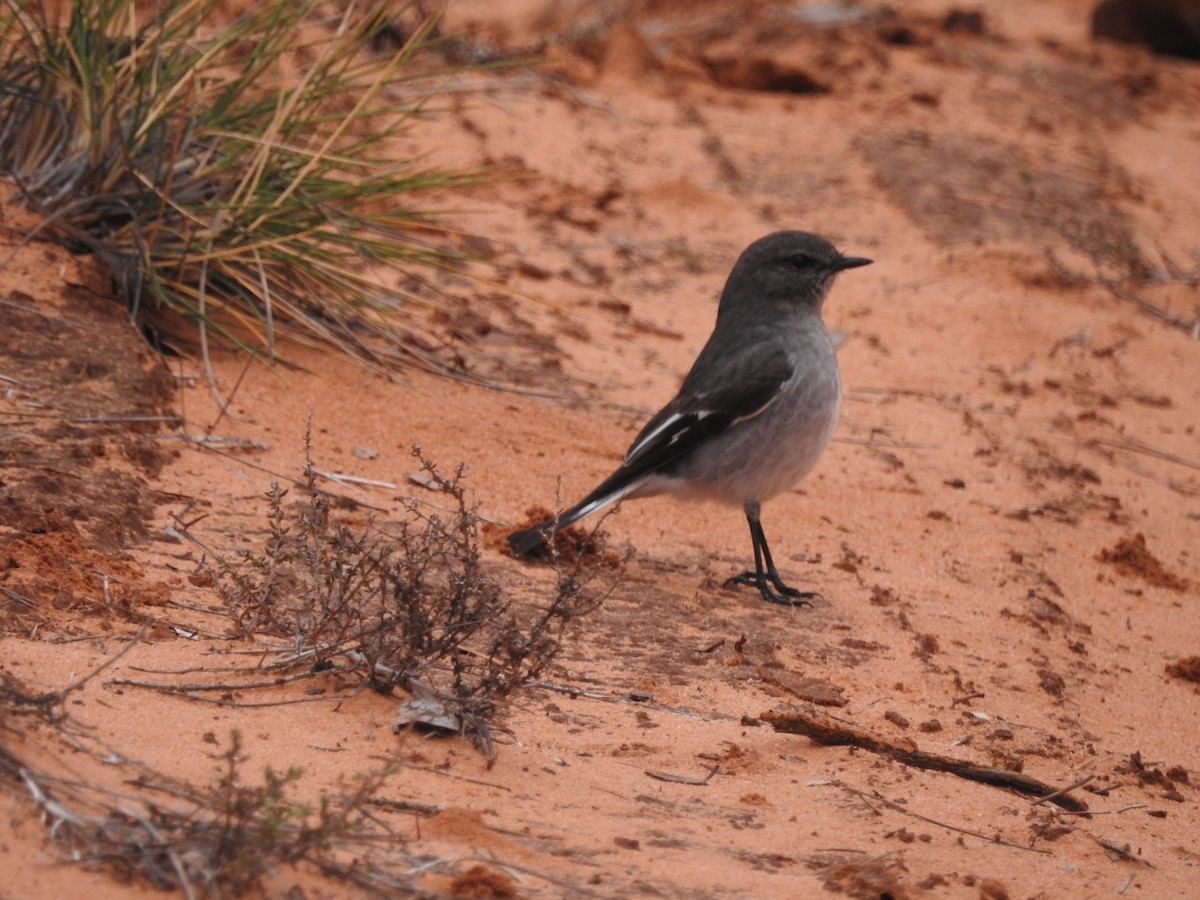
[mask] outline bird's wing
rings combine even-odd
[[[687,453],[699,444],[764,412],[778,397],[783,386],[794,374],[793,364],[784,350],[764,351],[760,345],[737,357],[726,356],[721,367],[723,378],[722,382],[696,383],[690,375],[677,397],[647,423],[627,451],[621,471],[628,479],[637,478]]]

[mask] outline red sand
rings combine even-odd
[[[215,433],[259,441],[267,450],[222,456],[162,440],[176,454],[147,482],[164,500],[147,525],[156,536],[189,501],[196,535],[227,550],[259,541],[270,474],[298,475],[310,410],[319,468],[397,484],[397,490],[337,487],[398,517],[414,442],[445,467],[462,461],[485,520],[515,526],[531,506],[575,499],[613,468],[644,418],[669,398],[710,330],[723,277],[746,243],[780,227],[817,231],[876,265],[841,276],[826,306],[848,395],[833,446],[807,483],[766,506],[763,518],[785,577],[825,596],[813,609],[779,609],[721,583],[748,563],[750,542],[739,512],[656,500],[628,503],[604,526],[615,543],[633,548],[626,576],[602,609],[577,623],[549,681],[618,699],[531,689],[518,695],[502,723],[513,732],[491,769],[467,743],[391,733],[398,700],[363,691],[349,700],[236,710],[103,683],[144,669],[201,666],[224,641],[180,639],[166,625],[221,631],[220,623],[163,602],[217,603],[214,591],[188,583],[190,547],[154,539],[123,561],[128,619],[91,612],[100,581],[71,581],[49,561],[92,553],[54,533],[32,536],[19,564],[41,566],[46,625],[2,638],[4,668],[35,691],[63,688],[119,650],[145,614],[162,624],[73,700],[69,713],[126,756],[198,784],[214,778],[231,729],[242,731],[248,768],[301,766],[312,793],[390,760],[408,763],[385,793],[445,811],[390,821],[411,852],[445,860],[424,884],[463,896],[814,896],[823,888],[855,897],[1187,897],[1199,863],[1200,688],[1168,666],[1200,653],[1199,343],[1098,286],[1090,258],[1130,230],[1151,263],[1164,253],[1195,273],[1200,210],[1200,67],[1089,41],[1083,0],[986,5],[983,34],[943,29],[944,4],[904,2],[894,22],[813,33],[762,3],[642,3],[609,20],[602,4],[456,2],[449,18],[481,41],[550,57],[546,66],[484,77],[420,135],[441,163],[501,162],[531,175],[480,191],[462,221],[496,241],[508,295],[463,285],[472,313],[492,323],[453,346],[470,371],[554,396],[501,392],[407,371],[395,384],[329,355],[300,354],[312,373],[252,367],[235,390],[244,360],[217,357],[218,384],[235,399]],[[771,730],[756,718],[814,693],[845,703],[829,710],[856,726],[982,765],[1013,768],[1058,787],[1095,774],[1079,795],[1098,816],[1069,816],[1010,792]],[[57,857],[25,796],[8,797],[0,837],[0,864],[11,897],[154,895]],[[32,246],[6,272],[7,286],[66,312],[95,300],[62,284],[103,282],[65,252]],[[172,406],[198,434],[218,420],[209,389],[193,362]],[[544,595],[552,573],[487,550],[488,569],[519,597]],[[1196,283],[1139,287],[1150,301],[1194,319],[1200,297]],[[310,872],[282,873],[272,893],[297,880],[313,895],[344,892]],[[485,860],[485,887],[448,880]],[[648,771],[703,778],[703,785],[657,780]]]

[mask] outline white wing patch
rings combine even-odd
[[[685,418],[693,418],[696,425],[714,412],[710,410],[699,410],[682,413],[677,413],[664,420],[660,425],[629,448],[623,461],[626,465],[644,450],[655,443],[659,436],[670,430],[681,420]],[[693,426],[689,425],[673,434],[667,441],[668,445],[676,442]]]
[[[701,409],[674,414],[666,419],[629,449],[624,458],[624,464],[629,465],[631,461],[648,448],[655,445],[663,435],[669,435],[664,446],[669,446],[678,442],[707,418],[713,415],[718,411],[707,409]],[[755,418],[760,415],[773,405],[780,395],[777,391],[768,401],[756,409],[732,420],[728,427],[735,426]],[[680,422],[686,419],[690,422],[681,428],[677,428]]]

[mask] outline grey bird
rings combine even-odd
[[[840,380],[833,342],[821,318],[822,304],[837,272],[872,263],[870,259],[842,255],[824,238],[805,232],[783,230],[754,241],[736,261],[721,295],[714,331],[685,378],[676,397],[651,418],[632,443],[620,467],[578,503],[553,518],[507,537],[515,556],[525,555],[543,543],[556,531],[622,499],[671,494],[684,499],[707,500],[743,507],[750,529],[755,567],[726,582],[754,586],[769,603],[804,605],[817,595],[788,586],[777,572],[760,519],[761,504],[796,485],[814,467],[830,440],[840,405]]]

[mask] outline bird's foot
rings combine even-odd
[[[822,597],[818,592],[802,591],[787,585],[778,576],[772,577],[765,573],[746,571],[728,579],[723,586],[744,585],[756,588],[764,600],[775,604],[789,606],[813,606],[812,600]]]

